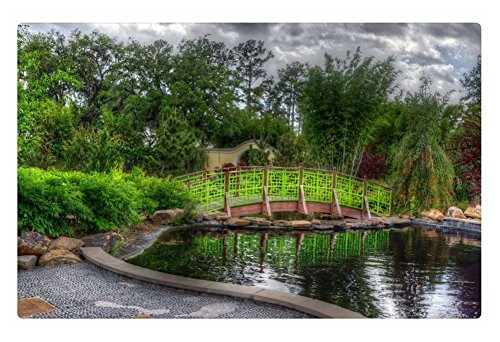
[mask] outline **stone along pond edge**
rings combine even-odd
[[[184,277],[156,271],[130,264],[107,253],[101,247],[82,247],[81,251],[86,260],[100,267],[119,274],[144,281],[166,286],[199,292],[229,296],[278,305],[300,311],[319,318],[365,318],[365,316],[337,305],[306,297],[292,294],[280,291],[248,286],[217,282],[199,279]]]

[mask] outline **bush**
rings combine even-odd
[[[193,204],[190,195],[169,181],[163,179],[145,176],[139,171],[129,174],[114,170],[108,173],[94,173],[88,174],[74,171],[64,172],[54,170],[46,171],[35,168],[18,168],[18,232],[33,230],[43,234],[55,237],[63,234],[70,235],[118,230],[140,222],[140,214],[149,214],[159,209],[186,208],[192,208]]]
[[[165,179],[146,176],[144,172],[138,168],[134,168],[131,173],[125,175],[128,179],[134,183],[141,193],[140,210],[142,214],[150,215],[155,211],[161,209],[186,208],[192,208],[193,200],[189,193],[185,191],[178,185]]]

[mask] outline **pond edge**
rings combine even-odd
[[[267,289],[256,287],[210,281],[179,276],[152,270],[131,264],[112,256],[99,247],[82,247],[81,251],[86,260],[98,266],[113,272],[132,278],[161,285],[192,291],[223,295],[263,302],[282,306],[306,313],[315,317],[322,318],[366,318],[365,316],[337,305],[314,299],[281,291]]]

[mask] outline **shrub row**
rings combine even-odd
[[[55,170],[43,170],[35,168],[18,168],[18,233],[31,230],[54,237],[64,234],[70,235],[91,233],[118,230],[140,222],[140,217],[144,214],[149,215],[159,209],[184,208],[193,208],[193,202],[189,194],[174,184],[165,179],[149,177],[139,170],[128,173],[117,171],[106,173],[85,173],[73,171],[66,172]]]

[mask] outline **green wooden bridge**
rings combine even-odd
[[[335,170],[310,169],[302,166],[295,167],[253,166],[251,167],[237,167],[209,170],[204,170],[173,178],[172,181],[183,187],[192,194],[199,204],[199,209],[204,212],[223,210],[231,217],[236,217],[254,214],[261,214],[269,216],[274,212],[296,212],[306,214],[318,212],[335,215],[340,217],[369,218],[373,215],[380,216],[387,216],[392,214],[392,204],[393,196],[391,188],[369,181],[365,178],[358,178],[340,173]]]

